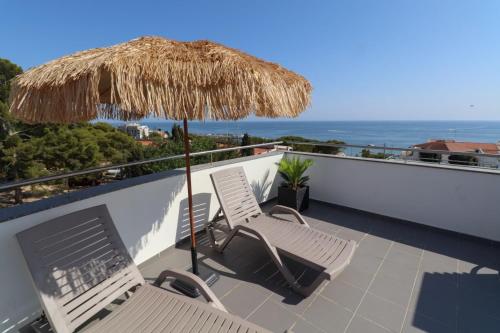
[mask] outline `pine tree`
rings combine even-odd
[[[178,143],[183,141],[184,137],[184,133],[182,128],[177,124],[173,124],[171,132],[172,132],[172,137],[173,141]]]
[[[248,133],[245,133],[242,138],[241,142],[241,146],[244,146],[251,145],[251,139]],[[252,155],[252,150],[250,149],[243,149],[241,152],[242,156],[248,156]]]

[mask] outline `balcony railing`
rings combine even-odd
[[[415,148],[409,148],[386,146],[343,144],[304,142],[285,142],[300,152],[300,146],[312,146],[322,148],[333,148],[349,156],[382,159],[400,160],[406,162],[434,163],[483,168],[490,168],[498,169],[500,164],[500,154],[493,154],[477,152],[469,152],[425,149]],[[363,156],[363,150],[365,154],[369,156]],[[378,151],[378,155],[373,153]],[[318,149],[319,153],[322,150]]]
[[[383,160],[390,160],[401,161],[405,163],[415,163],[437,165],[435,164],[471,167],[486,169],[498,169],[500,165],[500,155],[476,152],[466,152],[410,148],[386,146],[326,143],[306,142],[291,142],[275,141],[265,143],[219,149],[208,151],[195,152],[191,153],[191,157],[208,156],[211,163],[215,154],[283,144],[290,145],[292,149],[299,152],[303,151],[315,153],[337,154],[342,152],[346,156]],[[111,170],[121,170],[121,174],[127,168],[184,159],[184,154],[176,155],[98,167],[24,180],[0,184],[0,193],[6,193],[14,191],[14,200],[4,200],[3,207],[21,203],[21,187],[45,184],[57,181],[66,182],[72,178],[99,174]],[[25,199],[40,199],[35,194]],[[106,182],[113,182],[117,179],[107,179]],[[305,149],[305,147],[314,147],[311,149]],[[55,193],[66,192],[63,190]]]
[[[183,154],[175,155],[124,163],[91,168],[87,169],[63,173],[35,178],[4,183],[0,183],[0,192],[19,191],[22,187],[36,185],[58,181],[66,181],[71,178],[99,174],[111,170],[119,169],[120,170],[136,166],[140,166],[168,161],[179,160],[183,160],[186,156]],[[197,152],[193,152],[189,155],[193,158],[200,156],[209,156],[212,163],[214,154],[250,149],[260,147],[267,147],[282,144],[282,141],[274,141],[265,143],[242,146],[223,148],[214,150]]]

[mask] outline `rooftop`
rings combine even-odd
[[[500,325],[500,230],[498,226],[500,186],[500,171],[496,170],[350,157],[341,157],[322,154],[279,151],[193,166],[193,201],[196,208],[195,223],[199,232],[199,261],[220,273],[220,279],[211,288],[230,312],[277,332],[291,329],[296,332],[497,332]],[[190,234],[187,219],[187,194],[184,171],[177,169],[123,180],[0,210],[0,261],[4,269],[0,270],[0,283],[4,287],[0,301],[0,332],[9,333],[26,326],[40,314],[40,306],[15,236],[19,232],[44,221],[89,207],[106,204],[125,245],[147,279],[152,282],[165,268],[186,268],[190,266],[189,243],[183,240]],[[334,280],[320,285],[311,296],[304,298],[290,290],[263,247],[253,240],[238,237],[230,243],[223,255],[210,249],[202,228],[220,208],[209,175],[217,170],[238,166],[243,167],[256,198],[267,210],[274,202],[281,179],[277,171],[277,164],[286,154],[313,159],[314,164],[309,171],[312,203],[303,214],[312,227],[357,242],[359,246],[350,265]],[[313,280],[315,273],[294,262],[286,262],[303,285]]]
[[[456,152],[482,152],[488,154],[498,154],[500,150],[500,146],[495,143],[466,142],[461,142],[453,140],[431,140],[425,143],[414,145],[414,147],[430,150],[436,150]]]
[[[312,202],[311,206],[304,214],[311,226],[347,239],[353,239],[359,242],[359,247],[350,266],[335,280],[323,283],[314,294],[305,299],[290,290],[265,251],[257,242],[240,237],[231,244],[222,256],[210,249],[203,233],[199,241],[199,261],[220,273],[220,280],[211,288],[229,311],[275,332],[282,332],[290,328],[296,332],[497,332],[500,325],[500,246],[495,243],[385,217],[327,204]],[[187,243],[165,251],[141,265],[142,274],[152,282],[165,267],[186,268],[189,264],[189,247]],[[307,272],[300,264],[294,264],[294,271],[305,281],[312,277],[312,272]]]

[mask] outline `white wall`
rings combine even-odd
[[[141,263],[173,245],[181,238],[188,235],[186,215],[187,209],[187,191],[184,175],[178,175],[152,182],[130,187],[8,221],[0,223],[0,332],[11,332],[25,325],[39,313],[39,305],[20,249],[15,238],[16,233],[50,219],[78,210],[105,203],[108,207],[118,230],[136,263]],[[219,206],[209,176],[214,170],[243,165],[249,181],[260,200],[264,201],[276,196],[276,164],[281,158],[283,154],[275,154],[217,167],[192,172],[194,203],[199,212],[196,219],[199,227],[214,215]]]
[[[305,158],[311,158],[316,162],[310,170],[310,195],[314,199],[440,228],[498,241],[500,240],[500,172],[496,171],[469,171],[462,168],[442,165],[431,166],[393,161],[374,161],[358,158],[334,157],[323,157],[316,155],[300,154]]]
[[[325,157],[314,154],[299,154],[316,161],[310,172],[311,198],[318,200],[485,238],[500,241],[500,204],[500,172],[465,171],[453,166],[433,166],[405,164],[395,161],[374,161],[345,157]],[[188,235],[185,178],[179,175],[119,190],[1,223],[0,224],[0,332],[11,332],[26,324],[39,313],[39,306],[19,247],[15,238],[16,233],[39,223],[64,214],[103,203],[107,204],[119,232],[135,261],[139,264],[171,246],[179,239]],[[197,222],[200,226],[214,215],[219,206],[209,178],[210,173],[219,169],[240,165],[244,167],[248,178],[259,200],[264,201],[276,196],[276,188],[280,180],[276,173],[277,165],[283,154],[276,154],[193,172],[193,188]]]

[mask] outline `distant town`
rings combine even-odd
[[[368,145],[364,148],[356,149],[354,154],[349,155],[346,150],[341,147],[337,150],[327,152],[339,156],[349,156],[380,159],[403,159],[409,161],[417,161],[444,164],[472,166],[498,169],[500,165],[500,141],[496,143],[472,142],[459,141],[448,139],[430,139],[426,142],[414,144],[403,151],[394,152],[391,147],[375,148]],[[145,147],[154,145],[155,141],[149,137],[153,136],[168,140],[170,135],[167,131],[159,128],[154,129],[136,122],[130,122],[117,127],[132,137]],[[251,150],[253,156],[279,150],[291,151],[298,148],[289,143],[294,141],[299,142],[311,142],[316,141],[298,137],[284,137],[277,140],[288,142],[290,145],[275,145],[267,147],[256,147]],[[250,144],[250,142],[243,142],[248,134],[241,135],[227,134],[223,135],[217,134],[204,134],[217,140],[217,148],[225,148],[232,145],[241,145]],[[254,137],[253,141],[264,142],[269,139]],[[340,146],[344,143],[339,141],[333,144]]]

